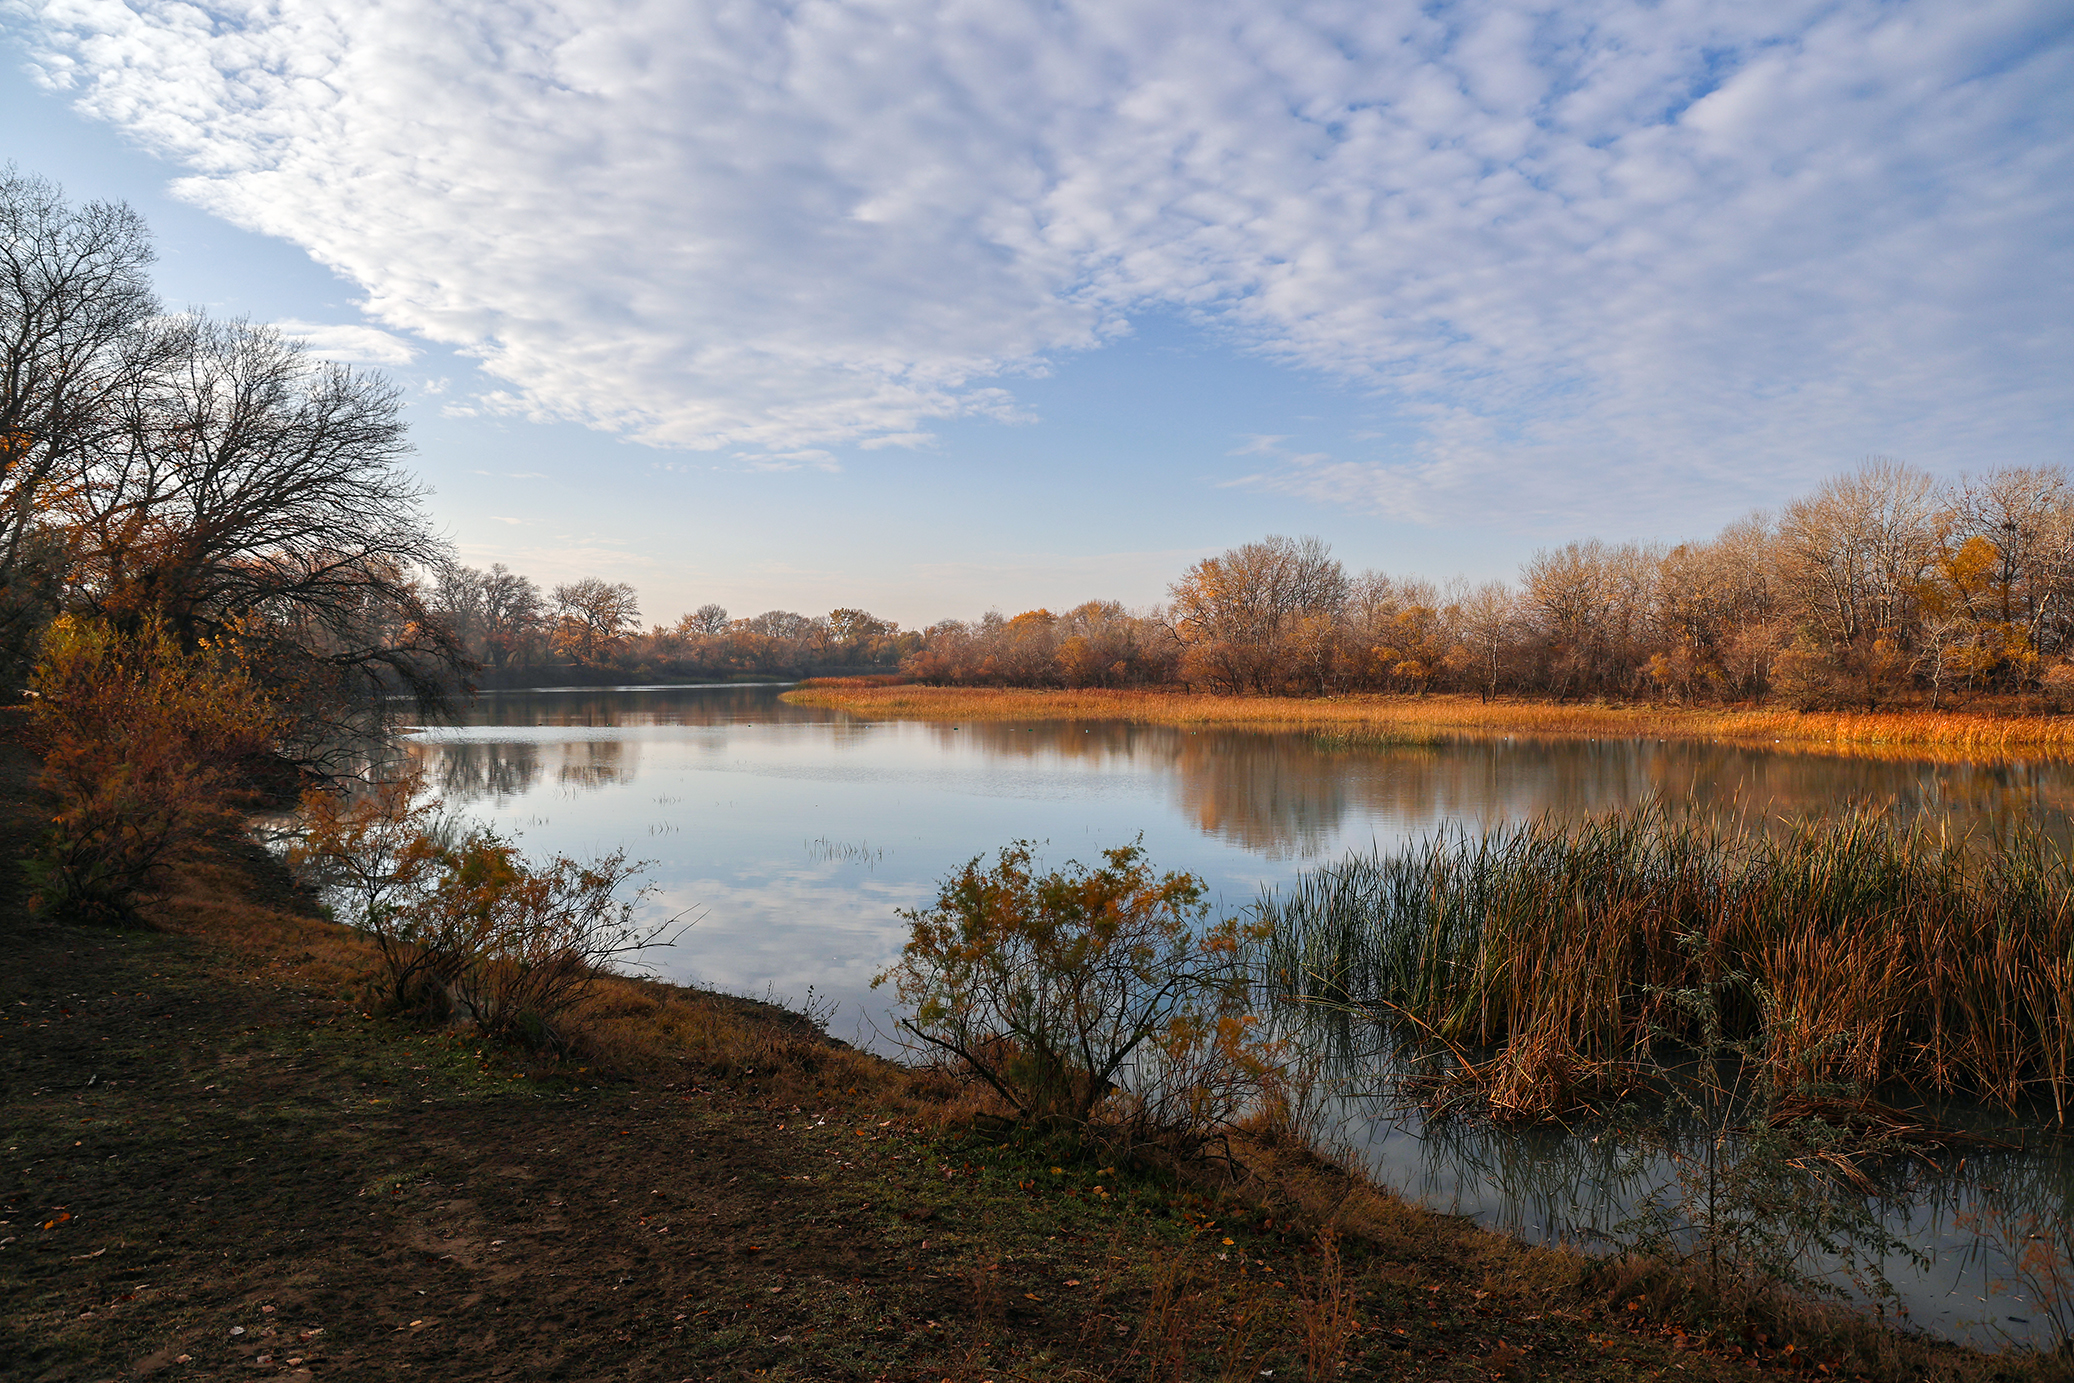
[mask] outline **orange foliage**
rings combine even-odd
[[[46,757],[42,784],[58,801],[41,853],[31,862],[38,906],[83,917],[119,920],[131,916],[137,896],[155,883],[171,855],[230,822],[252,761],[267,753],[280,724],[276,710],[232,656],[209,646],[185,652],[158,626],[126,638],[104,622],[64,617],[50,627],[32,681],[32,733]]]

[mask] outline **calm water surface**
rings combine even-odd
[[[1232,911],[1322,860],[1456,826],[1471,830],[1549,810],[1594,810],[1631,805],[1651,794],[1727,810],[1786,815],[1859,803],[1978,825],[2025,814],[2074,836],[2074,768],[2057,763],[1975,766],[1839,758],[1669,741],[1506,741],[1391,748],[1337,749],[1303,735],[1097,723],[941,723],[868,721],[779,701],[780,686],[510,692],[483,698],[465,725],[422,731],[410,745],[451,806],[517,836],[534,852],[600,853],[623,846],[652,863],[656,916],[688,912],[697,924],[656,960],[665,977],[798,1002],[836,1003],[831,1033],[883,1049],[893,1024],[869,980],[896,957],[906,931],[897,909],[927,905],[946,872],[1013,839],[1040,841],[1047,860],[1094,860],[1098,849],[1140,837],[1157,866],[1195,872]],[[1345,1131],[1383,1178],[1424,1202],[1536,1237],[1568,1237],[1618,1218],[1626,1191],[1582,1140],[1465,1133],[1431,1136],[1414,1121],[1350,1107]],[[1931,1275],[1910,1274],[1906,1294],[1915,1320],[1944,1332],[1986,1339],[2035,1329],[2028,1304],[1988,1289],[1998,1267],[1956,1223],[1971,1203],[1967,1182],[1931,1192],[1907,1227],[1939,1260]],[[1994,1178],[2031,1185],[2038,1203],[2069,1204],[2065,1159],[2054,1155],[1995,1169]]]

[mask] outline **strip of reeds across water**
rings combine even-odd
[[[1910,1087],[2012,1107],[2046,1098],[2063,1123],[2074,1100],[2074,866],[2036,827],[2016,824],[1993,839],[1952,839],[1933,825],[1864,812],[1793,822],[1769,834],[1652,805],[1571,819],[1548,816],[1479,836],[1445,832],[1394,854],[1353,855],[1263,899],[1272,983],[1287,998],[1376,1015],[1402,1035],[1448,1049],[1487,1092],[1494,1115],[1541,1118],[1625,1087],[1640,1067],[1656,1068],[1730,1042],[1784,1086]]]
[[[1780,707],[1623,705],[1507,699],[1489,701],[1458,695],[1238,696],[1159,690],[1061,690],[856,684],[806,683],[783,697],[791,703],[839,708],[858,715],[941,720],[1109,720],[1199,728],[1222,727],[1313,732],[1335,743],[1412,743],[1495,736],[1700,738],[1798,752],[1976,761],[2026,756],[2074,758],[2074,716],[1937,711],[1802,711]]]

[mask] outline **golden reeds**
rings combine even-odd
[[[1914,1086],[2011,1107],[2043,1096],[2064,1116],[2071,1098],[2069,1017],[2074,1014],[2074,864],[2034,827],[2012,827],[1998,841],[1953,840],[1931,827],[1862,813],[1790,824],[1782,833],[1745,832],[1649,806],[1570,820],[1547,817],[1477,838],[1442,834],[1395,856],[1356,856],[1316,871],[1259,905],[1271,929],[1270,976],[1287,997],[1372,1012],[1403,1024],[1408,1034],[1475,1057],[1473,1074],[1497,1113],[1539,1118],[1624,1081],[1632,1069],[1730,1045],[1781,1088]]]
[[[1459,737],[1523,736],[1676,737],[1771,745],[1785,750],[1865,756],[1974,760],[2016,757],[2074,757],[2074,717],[1946,712],[1805,712],[1788,709],[1589,704],[1447,696],[1246,697],[1143,690],[1056,690],[847,685],[808,687],[784,694],[793,703],[839,708],[861,716],[942,720],[1106,720],[1203,728],[1223,727],[1317,732],[1348,740],[1427,742]]]

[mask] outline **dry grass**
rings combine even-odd
[[[1963,712],[1806,712],[1776,708],[1720,708],[1570,703],[1449,696],[1244,697],[1160,691],[1047,690],[846,685],[808,685],[784,695],[791,702],[842,709],[861,716],[942,720],[1105,720],[1193,727],[1225,727],[1316,732],[1354,740],[1425,742],[1461,737],[1668,737],[1705,739],[1856,756],[1989,760],[2023,756],[2074,758],[2074,717]]]
[[[831,1087],[870,1093],[903,1106],[941,1104],[929,1079],[829,1040],[807,1019],[771,1003],[608,973],[602,976],[568,1018],[568,1049],[563,1057],[512,1050],[509,1062],[533,1075],[580,1065],[590,1074],[609,1078],[731,1081],[772,1097],[798,1097]],[[318,914],[313,897],[294,885],[280,865],[256,846],[238,841],[219,843],[174,864],[165,891],[147,902],[141,916],[154,929],[204,940],[273,980],[368,1012],[385,1006],[381,957],[369,939]]]
[[[1313,871],[1262,905],[1272,972],[1294,998],[1370,1011],[1454,1052],[1452,1082],[1481,1091],[1495,1116],[1537,1120],[1610,1092],[1669,1051],[1722,1039],[1744,1047],[1782,1089],[1830,1081],[1869,1091],[1895,1082],[2010,1107],[2042,1095],[2064,1113],[2073,1102],[2068,1033],[2074,1005],[2074,862],[2037,829],[2015,824],[1994,841],[1951,838],[1933,826],[1858,812],[1757,833],[1651,806],[1572,819],[1543,817],[1477,838],[1441,834],[1396,855],[1353,856]]]
[[[864,674],[807,678],[797,684],[798,688],[810,690],[861,690],[883,688],[908,684],[911,680],[901,674]]]

